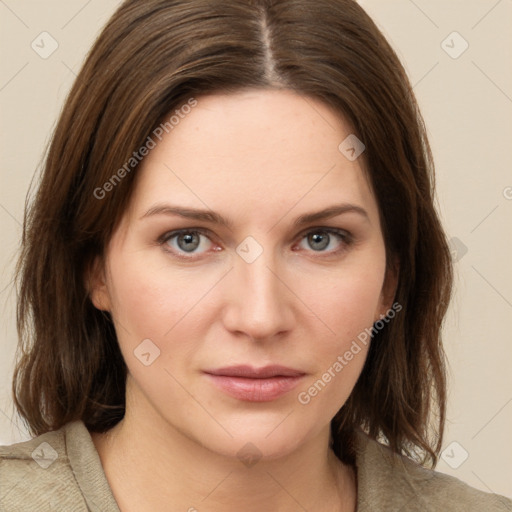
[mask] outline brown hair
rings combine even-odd
[[[21,253],[17,269],[19,350],[13,385],[15,405],[34,436],[55,429],[80,418],[91,431],[107,431],[124,416],[126,366],[120,353],[111,316],[96,309],[90,301],[85,277],[93,259],[103,252],[131,197],[136,170],[127,173],[105,198],[97,199],[96,191],[140,148],[165,115],[192,97],[215,92],[235,92],[247,88],[284,88],[322,101],[343,116],[366,146],[363,158],[378,203],[389,266],[397,259],[400,270],[395,299],[404,310],[373,336],[365,366],[351,396],[331,422],[334,452],[344,461],[354,460],[350,448],[353,429],[363,427],[373,438],[386,440],[395,453],[416,454],[435,464],[441,446],[445,415],[445,370],[440,331],[451,293],[452,272],[449,248],[434,206],[433,162],[423,121],[406,74],[394,51],[362,8],[354,0],[239,0],[224,2],[201,0],[129,0],[122,3],[93,46],[65,104],[48,151],[37,194],[25,214]]]

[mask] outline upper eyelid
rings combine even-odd
[[[177,236],[183,233],[196,233],[196,232],[208,237],[209,234],[212,234],[212,231],[206,228],[182,228],[180,229],[172,230],[165,233],[158,239],[164,241],[168,240]]]
[[[197,232],[205,235],[214,233],[209,228],[195,227],[191,228],[181,228],[173,230],[168,231],[159,238],[170,238],[174,236],[178,235],[182,233]],[[351,233],[347,230],[342,228],[338,228],[329,226],[311,226],[313,227],[306,228],[296,235],[295,237],[301,236],[310,232],[319,231],[323,231],[330,232],[336,234],[341,234],[345,233],[348,237]]]

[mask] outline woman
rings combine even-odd
[[[473,490],[459,481],[432,471],[442,445],[446,392],[440,329],[451,296],[452,272],[446,239],[433,204],[433,164],[424,128],[409,82],[395,54],[365,12],[354,1],[207,1],[130,0],[122,4],[96,42],[70,94],[53,137],[37,196],[26,216],[19,270],[20,355],[13,384],[16,407],[36,438],[0,450],[1,504],[6,510],[197,511],[511,510],[510,499]]]

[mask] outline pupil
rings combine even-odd
[[[178,238],[178,244],[180,248],[188,252],[190,252],[197,248],[197,244],[199,240],[199,237],[195,234],[185,234]],[[186,243],[182,245],[180,242],[182,239]],[[194,241],[196,244],[196,246],[194,246]]]
[[[324,233],[325,234],[320,234],[316,234],[310,235],[310,241],[314,249],[323,249],[328,246],[328,241],[329,243],[328,236]]]

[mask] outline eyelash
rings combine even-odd
[[[327,227],[316,227],[318,228],[313,228],[299,235],[299,241],[305,240],[309,234],[319,233],[338,236],[341,240],[342,246],[338,249],[331,251],[315,251],[311,250],[310,252],[316,252],[321,255],[326,255],[331,256],[340,254],[347,250],[349,246],[353,244],[353,236],[347,231],[335,228]],[[185,256],[186,253],[182,252],[176,252],[165,247],[166,244],[171,240],[183,234],[200,234],[211,240],[209,236],[210,231],[202,228],[188,228],[169,232],[168,232],[159,237],[157,241],[160,246],[162,246],[164,251],[183,260],[195,260],[199,258],[192,256]]]

